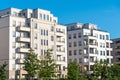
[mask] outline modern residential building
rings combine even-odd
[[[113,62],[119,65],[120,65],[120,38],[119,38],[112,39],[113,42],[111,46],[112,46],[113,50],[112,52],[113,58]]]
[[[80,69],[82,70],[84,69],[90,72],[91,70],[91,66],[94,65],[95,61],[105,61],[105,60],[109,63],[111,63],[111,61],[113,57],[111,55],[112,47],[111,49],[110,44],[113,42],[110,40],[110,36],[109,32],[108,32],[101,30],[98,29],[97,25],[88,23],[86,24],[76,23],[73,23],[65,25],[67,26],[67,33],[68,37],[67,41],[68,49],[68,63],[73,62],[71,61],[75,61],[80,65]]]
[[[52,57],[56,62],[57,66],[58,64],[58,69],[57,77],[65,77],[67,74],[67,70],[65,69],[67,66],[67,33],[66,26],[65,26],[58,24],[58,19],[49,11],[41,9],[24,9],[24,10],[13,8],[7,8],[9,9],[1,10],[0,13],[0,64],[4,63],[6,60],[7,66],[7,75],[8,79],[11,79],[22,78],[26,77],[27,73],[23,68],[24,68],[23,60],[27,55],[29,51],[28,51],[30,47],[33,49],[34,49],[35,53],[38,54],[38,58],[39,58],[44,55],[47,49],[53,49],[53,53]]]

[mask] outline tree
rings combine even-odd
[[[100,60],[99,64],[97,61],[93,66],[92,69],[93,73],[89,74],[88,75],[88,79],[91,80],[98,80],[96,79],[105,80],[110,79],[111,75],[111,67],[110,65],[109,67],[107,62],[101,62]]]
[[[75,62],[70,62],[72,63],[68,64],[68,80],[84,80],[80,74],[79,71],[79,65]]]
[[[0,80],[6,80],[6,69],[5,69],[7,65],[5,62],[4,64],[0,66]]]
[[[111,65],[110,70],[111,70],[111,74],[112,78],[111,76],[110,80],[120,80],[120,66],[116,64],[112,64],[114,65]]]
[[[40,60],[40,64],[38,65],[40,65],[38,73],[39,78],[47,80],[45,79],[51,79],[52,77],[56,77],[55,76],[57,65],[56,66],[55,62],[51,57],[51,53],[52,55],[51,51],[53,50],[48,49],[43,59]]]
[[[27,72],[30,79],[33,80],[35,76],[37,73],[37,72],[39,65],[38,64],[39,60],[37,58],[37,53],[36,55],[32,49],[31,47],[30,50],[28,51],[30,51],[27,55],[27,56],[24,61],[25,69]]]

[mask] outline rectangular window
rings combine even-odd
[[[44,45],[46,45],[46,40],[44,40]]]
[[[77,50],[74,50],[74,55],[77,55]]]
[[[43,39],[41,39],[41,45],[43,45]]]
[[[54,36],[51,36],[51,41],[54,41]]]
[[[48,47],[48,40],[46,40],[46,44]]]
[[[41,28],[41,35],[43,35],[43,30]]]
[[[37,29],[37,23],[34,23],[34,29]]]
[[[48,36],[48,30],[46,30],[46,36]]]
[[[72,55],[72,51],[70,50],[69,52],[69,56],[71,56]]]
[[[42,19],[42,14],[40,12],[39,17],[39,19],[43,20]]]
[[[80,48],[79,50],[79,55],[81,55],[82,54],[82,50]]]
[[[54,31],[54,27],[52,25],[51,27],[51,31]]]
[[[34,49],[37,49],[37,45],[36,43]]]
[[[68,38],[71,39],[71,34],[70,35],[69,33]]]
[[[72,47],[72,45],[69,41],[69,47]]]
[[[74,47],[78,46],[77,45],[76,41],[75,43],[74,41]]]
[[[34,39],[37,39],[37,33],[35,33]]]
[[[82,63],[82,58],[79,58],[79,63]]]
[[[42,48],[41,51],[41,55],[44,55],[43,52]]]
[[[78,38],[81,38],[81,33],[78,33]]]
[[[82,45],[81,41],[78,42],[79,46],[83,46]]]
[[[73,36],[74,40],[76,37],[76,33],[74,33]]]

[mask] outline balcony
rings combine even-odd
[[[64,41],[60,41],[60,40],[56,42],[56,45],[64,45],[66,43]]]
[[[91,39],[96,40],[98,38],[96,36],[86,35],[84,35],[84,39]]]
[[[28,27],[18,26],[17,30],[19,31],[30,32],[30,27]]]
[[[24,70],[17,70],[17,74],[26,74],[28,73]]]
[[[22,59],[17,59],[16,62],[18,64],[23,64],[24,62],[24,60]]]
[[[19,48],[18,47],[17,52],[22,53],[28,53],[29,52],[29,48]]]
[[[17,40],[19,42],[30,42],[30,38],[24,37],[18,37]]]

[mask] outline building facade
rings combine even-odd
[[[59,72],[57,74],[58,77],[65,77],[67,74],[67,70],[65,69],[67,66],[67,33],[66,26],[65,26],[58,24],[58,19],[54,15],[50,13],[50,11],[39,9],[33,9],[35,10],[29,9],[24,9],[24,10],[13,8],[8,8],[10,9],[1,10],[0,13],[0,64],[6,61],[7,65],[7,75],[8,79],[25,78],[27,73],[24,69],[23,71],[24,66],[23,61],[24,59],[27,55],[31,46],[32,49],[34,49],[35,53],[38,54],[38,58],[39,58],[44,55],[48,48],[49,49],[53,49],[53,53],[52,57],[56,62],[56,63],[58,66],[58,70]]]
[[[120,38],[115,38],[117,39],[112,39],[113,42],[111,46],[112,46],[113,50],[112,52],[113,58],[113,62],[119,65],[120,65]]]
[[[108,61],[106,62],[111,63],[111,61],[113,57],[111,55],[112,47],[111,49],[110,44],[113,42],[110,39],[110,34],[108,32],[104,31],[98,29],[97,25],[88,23],[86,24],[76,23],[73,23],[65,25],[67,26],[67,33],[68,37],[67,41],[68,45],[67,43],[68,51],[68,63],[72,62],[73,61],[77,62],[80,66],[81,72],[84,69],[88,71],[91,71],[91,66],[94,65],[95,61]]]

